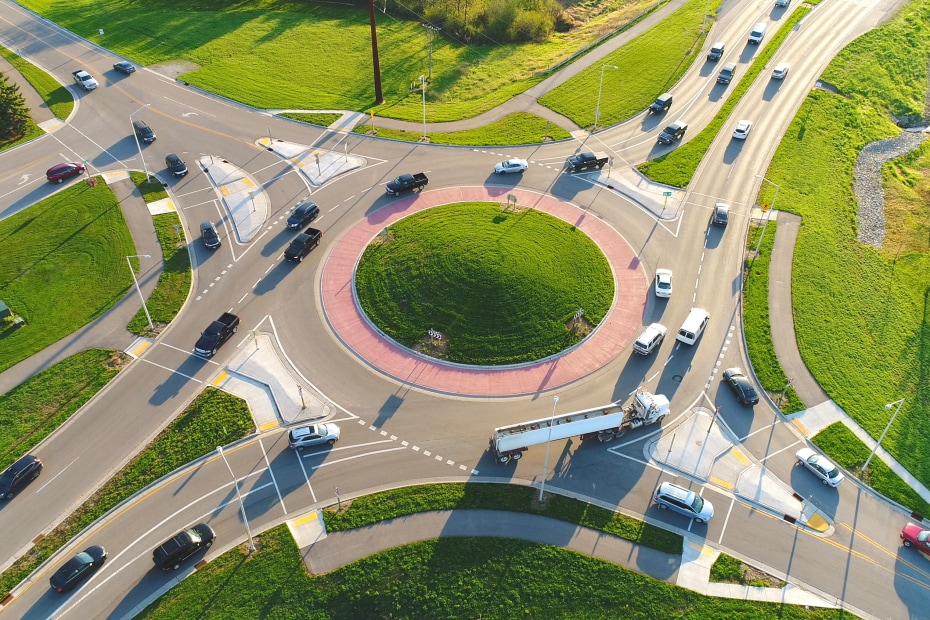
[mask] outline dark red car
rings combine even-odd
[[[905,547],[913,547],[926,554],[930,555],[930,530],[924,528],[920,525],[913,523],[908,523],[903,529],[900,535]]]
[[[49,182],[56,182],[61,183],[68,178],[79,175],[85,172],[85,166],[80,163],[63,163],[56,165],[47,170],[46,175]]]

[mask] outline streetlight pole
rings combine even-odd
[[[150,104],[145,104],[129,115],[130,122],[132,131],[135,139],[142,163],[144,172],[146,176],[146,183],[149,179],[149,177],[143,155],[140,142],[138,136],[135,131],[135,128],[132,122],[133,115],[146,108],[150,106]]]
[[[429,24],[422,24],[428,29],[429,39],[429,51],[428,74],[428,82],[431,82],[432,73],[432,69],[433,63],[432,64],[433,41],[434,32],[441,29]]]
[[[423,126],[423,130],[422,141],[426,141],[427,137],[426,132],[426,115],[425,94],[425,90],[426,78],[423,74],[418,78],[421,84],[422,98],[422,106]]]
[[[600,106],[601,98],[604,76],[604,71],[608,66],[617,71],[620,67],[616,66],[605,64],[602,65],[600,79],[596,108],[595,113],[594,127],[593,131],[596,131],[598,126],[600,111]]]
[[[539,502],[543,501],[546,474],[548,467],[548,463],[552,430],[556,408],[559,399],[556,395],[553,400],[553,408],[549,423],[549,427],[544,464],[542,473],[540,489]]]
[[[881,435],[862,468],[863,473],[868,467],[870,462],[894,421],[905,399],[903,398],[885,405],[885,410],[890,410],[894,405],[898,405]]]
[[[759,237],[755,251],[754,257],[758,255],[770,216],[771,211],[773,211],[777,198],[778,193],[781,186],[775,183],[761,175],[756,174],[755,177],[771,184],[776,188],[772,202],[769,209],[769,214],[765,219],[763,226],[762,232]]]
[[[147,308],[145,299],[142,293],[130,260],[132,258],[141,258],[150,259],[151,255],[134,255],[132,256],[127,256],[126,259],[139,296],[142,302],[143,307],[148,323],[150,330],[154,332],[154,326],[148,310]]]
[[[239,483],[226,458],[222,447],[218,446],[216,450],[223,459],[228,468],[233,480],[240,505],[241,513],[249,540],[249,549],[250,553],[255,551],[255,547],[247,517],[242,497],[239,488]]]

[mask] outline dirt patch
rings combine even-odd
[[[193,62],[182,60],[174,60],[155,64],[145,67],[163,75],[175,79],[182,75],[198,70],[201,66]]]
[[[416,352],[438,359],[447,359],[448,343],[448,339],[441,333],[435,331],[435,335],[427,334],[420,340],[414,348]],[[436,334],[440,337],[435,337]]]

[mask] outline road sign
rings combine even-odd
[[[663,192],[663,194],[666,197],[670,197],[672,196],[672,192],[670,191]]]

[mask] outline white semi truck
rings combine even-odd
[[[597,438],[599,442],[607,442],[621,435],[628,429],[659,423],[669,414],[669,399],[663,395],[655,395],[640,389],[634,396],[632,403],[626,406],[616,402],[607,405],[557,416],[496,428],[490,439],[490,445],[500,463],[505,464],[518,459],[531,446],[543,444],[550,440],[559,440],[577,436],[584,440]]]

